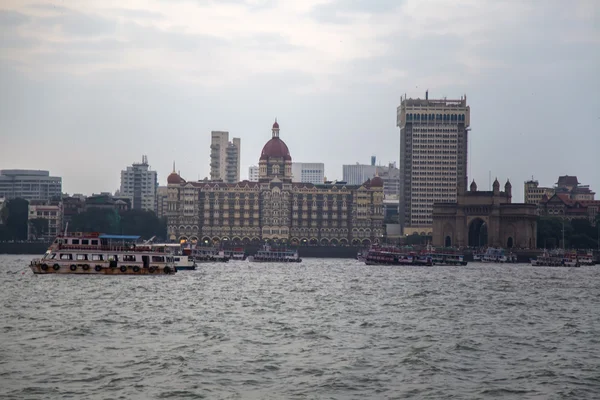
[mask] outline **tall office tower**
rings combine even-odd
[[[314,163],[292,162],[292,181],[296,182],[318,184],[324,184],[324,163]]]
[[[359,163],[347,165],[342,165],[343,171],[343,181],[351,185],[362,185],[366,180],[374,177],[378,171],[378,167],[374,163],[374,159],[371,160],[372,164],[371,165],[359,164]]]
[[[249,169],[249,176],[248,180],[251,182],[258,182],[259,178],[259,167],[257,166],[250,166]]]
[[[131,199],[131,208],[157,212],[157,191],[158,185],[157,176],[157,172],[150,170],[147,156],[143,155],[141,163],[134,163],[121,172],[120,196]]]
[[[399,205],[400,219],[404,234],[423,233],[431,234],[432,228],[432,203],[443,202],[455,202],[458,194],[467,190],[467,164],[468,134],[470,122],[470,108],[467,104],[466,94],[458,100],[438,99],[429,99],[427,91],[424,99],[403,98],[397,110],[397,125],[400,129],[400,194]]]
[[[229,140],[229,132],[225,131],[211,131],[211,152],[210,154],[211,180],[222,180],[228,183],[235,183],[240,181],[240,166],[241,140],[235,137],[231,143]]]

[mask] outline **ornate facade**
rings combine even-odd
[[[168,233],[171,240],[195,240],[205,242],[259,243],[266,240],[301,245],[368,245],[379,240],[384,233],[383,216],[383,180],[378,176],[360,185],[347,185],[343,183],[316,185],[308,183],[292,183],[292,160],[288,147],[279,137],[279,125],[276,120],[272,129],[272,138],[264,145],[259,162],[259,182],[224,183],[220,181],[209,181],[187,182],[174,171],[168,178],[168,196],[167,201]]]
[[[504,191],[500,191],[500,184],[497,179],[493,184],[493,191],[477,191],[477,186],[473,180],[469,190],[459,194],[455,203],[435,203],[433,207],[433,246],[440,246],[477,247],[490,246],[508,248],[516,247],[525,248],[536,248],[537,226],[536,204],[512,203],[512,186],[508,180],[505,185]]]

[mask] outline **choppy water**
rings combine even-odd
[[[235,262],[202,266],[198,271],[184,271],[172,276],[113,277],[35,276],[25,268],[30,256],[0,256],[0,397],[19,399],[166,399],[277,399],[458,398],[583,399],[600,397],[600,266],[571,269],[534,268],[527,266],[485,266],[416,268],[398,267],[369,267],[352,260],[307,259],[302,264],[280,266]]]

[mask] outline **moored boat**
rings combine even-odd
[[[433,261],[430,255],[426,254],[422,254],[412,251],[407,251],[391,246],[384,246],[382,247],[374,247],[370,249],[366,255],[365,260],[365,265],[396,265],[419,266],[433,266]]]
[[[247,257],[243,247],[237,247],[232,249],[224,250],[224,255],[230,259],[231,260],[235,260],[242,261],[246,259]]]
[[[516,255],[512,253],[507,254],[505,250],[501,248],[488,247],[485,253],[480,253],[474,254],[474,261],[485,263],[516,263],[517,259]]]
[[[116,275],[148,275],[171,274],[176,272],[173,257],[166,246],[154,246],[139,242],[140,237],[127,235],[109,235],[97,233],[72,232],[68,234],[62,234],[57,237],[42,257],[31,261],[30,267],[35,274],[93,274]]]
[[[198,246],[192,250],[192,254],[195,262],[198,263],[223,262],[228,262],[230,258],[226,255],[224,250],[220,250],[217,248],[209,246]]]
[[[539,256],[531,260],[531,265],[539,267],[580,267],[581,263],[580,263],[576,253],[569,253],[565,254],[564,251],[559,250],[550,252],[544,250],[544,252]]]
[[[264,245],[254,256],[249,256],[248,259],[251,262],[275,262],[294,263],[298,263],[303,260],[300,258],[297,250],[291,250],[284,247],[273,247],[268,245]]]

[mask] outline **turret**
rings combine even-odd
[[[493,191],[494,195],[498,195],[500,192],[500,184],[497,177],[493,183]]]
[[[506,183],[504,187],[506,195],[510,203],[510,199],[512,198],[512,185],[509,180],[508,178]]]
[[[472,192],[476,192],[477,190],[477,185],[474,180],[474,178],[470,186],[470,191]]]

